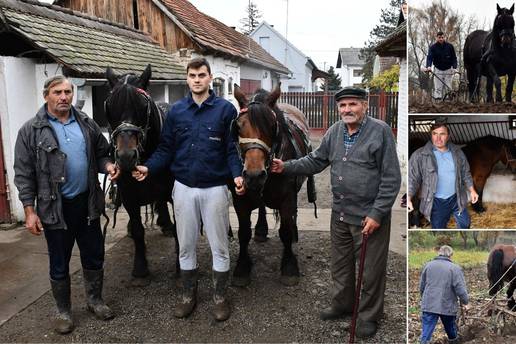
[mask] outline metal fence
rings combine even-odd
[[[334,98],[335,92],[287,92],[281,94],[280,102],[288,103],[300,109],[305,115],[312,130],[326,130],[340,119]],[[369,94],[369,116],[380,119],[388,123],[394,131],[397,129],[398,98],[398,92],[387,93],[383,92]]]
[[[480,122],[471,122],[449,123],[446,124],[450,131],[450,140],[456,144],[465,144],[478,138],[491,135],[510,140],[516,138],[515,130],[511,128],[511,121],[482,121]],[[436,121],[432,120],[421,120],[410,118],[410,138],[418,138],[424,140],[430,140],[430,131],[431,125]]]

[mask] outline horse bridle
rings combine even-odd
[[[143,151],[144,146],[147,138],[147,134],[150,126],[151,108],[151,104],[152,106],[150,95],[144,90],[140,88],[136,88],[136,91],[143,96],[146,100],[146,123],[143,128],[139,126],[133,124],[129,122],[124,121],[113,130],[110,136],[111,145],[114,150],[114,157],[116,162],[118,158],[118,149],[116,143],[116,139],[119,134],[123,132],[136,132],[138,139],[138,145],[136,151],[137,157],[137,161],[140,162],[140,155]],[[106,105],[109,98],[105,102]]]
[[[240,136],[238,122],[242,115],[249,113],[249,107],[255,104],[265,104],[259,101],[251,101],[248,105],[240,110],[238,116],[232,121],[231,128],[231,133],[235,142],[238,140],[237,149],[242,160],[244,162],[246,152],[252,149],[259,149],[263,151],[266,157],[266,162],[265,167],[267,170],[270,166],[280,142],[278,142],[279,134],[279,123],[276,114],[272,109],[270,110],[274,117],[276,126],[275,135],[272,139],[272,144],[270,148],[264,141],[257,138],[245,138]]]

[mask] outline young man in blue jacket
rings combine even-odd
[[[187,82],[191,92],[187,96],[173,105],[168,114],[161,136],[161,141],[157,149],[144,166],[138,166],[132,175],[141,182],[149,174],[155,173],[162,169],[169,168],[175,177],[172,195],[174,202],[180,251],[179,255],[183,289],[180,301],[173,313],[178,318],[188,317],[195,308],[197,301],[197,268],[196,245],[202,223],[211,248],[213,261],[214,301],[214,318],[219,321],[227,320],[230,315],[230,307],[225,295],[228,281],[230,264],[229,245],[227,233],[229,226],[229,197],[226,184],[229,178],[233,177],[237,194],[244,194],[241,162],[230,134],[230,124],[237,114],[235,107],[229,102],[216,96],[210,88],[212,77],[210,66],[205,58],[195,58],[187,65]]]
[[[432,44],[429,49],[426,61],[426,67],[422,70],[430,73],[432,64],[434,65],[434,86],[433,95],[434,99],[439,100],[443,98],[446,94],[446,92],[450,91],[452,86],[452,79],[457,67],[457,57],[453,45],[445,41],[444,33],[440,30],[436,36],[436,43]]]

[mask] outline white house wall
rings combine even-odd
[[[353,71],[356,70],[362,70],[362,66],[350,65],[343,65],[342,69],[341,67],[336,69],[336,73],[341,77],[341,87],[353,86],[355,84],[361,84],[362,82],[362,72],[359,77],[354,77],[353,75]]]
[[[306,55],[302,54],[297,48],[295,48],[290,44],[287,45],[283,37],[279,36],[266,25],[262,25],[250,36],[260,45],[260,37],[269,37],[267,45],[261,45],[265,50],[277,60],[288,68],[292,73],[291,78],[281,78],[282,85],[281,88],[282,92],[286,92],[290,89],[294,88],[298,91],[308,92],[312,91],[311,75],[312,70],[306,67],[307,59]]]
[[[24,219],[23,207],[18,199],[18,192],[14,184],[14,148],[18,131],[25,122],[34,115],[43,102],[42,94],[38,89],[34,63],[31,59],[25,58],[6,57],[0,56],[0,102],[1,124],[3,144],[5,168],[7,172],[7,178],[11,212],[15,220],[20,221]]]
[[[244,64],[240,66],[240,78],[248,80],[256,80],[261,82],[261,87],[269,92],[272,88],[272,77],[270,71],[263,68],[257,67],[253,65]]]
[[[407,63],[406,59],[402,59],[400,63],[399,89],[398,96],[398,115],[397,150],[402,172],[403,180],[403,185],[407,185],[406,182],[407,164],[408,158],[407,154],[408,150],[408,132],[409,128],[408,121],[408,82]]]

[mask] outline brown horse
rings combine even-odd
[[[297,241],[297,194],[307,176],[288,176],[280,174],[271,174],[269,168],[273,156],[286,160],[300,157],[309,153],[311,149],[308,139],[308,126],[305,118],[301,111],[294,107],[286,104],[276,104],[280,94],[280,90],[277,86],[272,93],[262,90],[258,90],[249,102],[246,97],[236,85],[234,94],[240,106],[240,114],[233,122],[231,131],[234,139],[238,144],[239,151],[244,162],[243,176],[247,191],[245,195],[241,196],[233,194],[233,203],[237,214],[239,225],[238,235],[240,247],[240,251],[233,277],[233,284],[239,286],[247,286],[250,282],[250,275],[252,263],[248,250],[248,246],[251,236],[251,224],[250,219],[251,211],[264,204],[268,207],[279,212],[280,222],[279,234],[284,247],[281,263],[281,282],[286,285],[293,285],[298,283],[300,274],[297,259],[292,249],[292,243]],[[309,176],[308,197],[309,201],[314,202],[315,192],[313,188],[313,176]]]
[[[478,202],[472,205],[474,210],[478,213],[486,211],[482,204],[483,190],[487,180],[497,162],[502,162],[506,167],[511,169],[513,173],[516,172],[516,139],[508,140],[490,135],[482,137],[470,142],[462,149],[466,156],[470,166],[471,174],[473,178],[474,186],[479,195]]]
[[[516,310],[516,303],[513,296],[514,291],[516,288],[516,245],[510,245],[496,244],[491,250],[488,259],[487,268],[489,283],[489,295],[494,296],[499,290],[503,288],[503,281],[509,282],[509,286],[506,293],[508,301],[507,305],[510,310]]]

